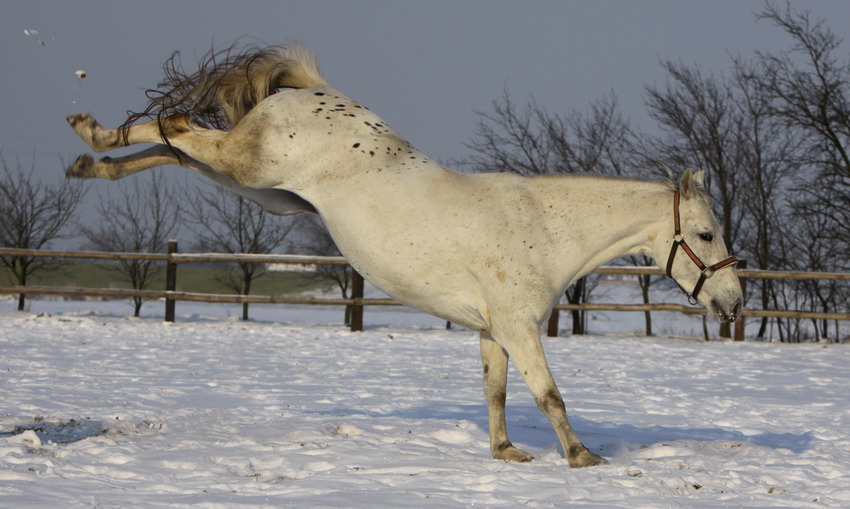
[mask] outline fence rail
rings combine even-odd
[[[45,295],[79,297],[166,299],[166,321],[174,321],[174,301],[265,304],[340,305],[352,306],[352,330],[362,330],[362,313],[365,306],[397,306],[401,304],[392,299],[363,298],[363,279],[355,271],[351,299],[339,298],[218,294],[176,291],[176,265],[186,263],[268,263],[349,265],[343,257],[335,257],[275,254],[177,253],[175,243],[170,243],[168,253],[135,253],[84,251],[55,251],[0,248],[0,256],[109,260],[150,260],[167,263],[166,290],[151,290],[9,285],[0,286],[0,294]],[[705,308],[666,303],[636,304],[586,304],[559,304],[555,306],[550,324],[550,336],[553,328],[557,331],[557,316],[560,311],[614,311],[631,312],[660,311],[677,312],[690,315],[705,315]],[[741,268],[736,271],[745,284],[747,279],[828,280],[850,280],[850,273],[761,270]],[[743,317],[764,317],[827,320],[850,320],[850,313],[834,313],[786,310],[744,309]],[[593,273],[605,275],[664,275],[664,271],[655,267],[604,266],[596,268]],[[743,318],[736,325],[735,340],[743,340]]]

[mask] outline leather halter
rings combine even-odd
[[[679,190],[674,192],[674,219],[675,231],[672,245],[666,268],[666,275],[670,278],[675,280],[672,275],[672,268],[678,246],[684,251],[699,269],[701,273],[699,278],[692,292],[688,293],[676,280],[676,282],[679,287],[686,296],[691,304],[697,304],[697,298],[702,287],[706,279],[712,276],[716,271],[726,267],[733,266],[738,262],[736,256],[731,256],[710,266],[706,266],[691,249],[686,242],[680,228],[679,204],[680,198]]]

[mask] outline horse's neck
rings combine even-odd
[[[570,256],[564,257],[562,270],[571,281],[587,273],[596,267],[618,257],[633,254],[655,255],[652,251],[653,240],[668,227],[672,229],[672,194],[665,183],[625,179],[583,177],[542,178],[540,184],[546,188],[542,195],[548,202],[545,206],[557,210],[557,214],[549,214],[549,230],[558,233],[552,236]]]

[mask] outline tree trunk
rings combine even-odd
[[[572,334],[582,335],[587,333],[585,318],[586,320],[586,312],[579,310],[571,310],[572,320]],[[572,304],[582,304],[585,300],[585,286],[586,280],[584,276],[575,282],[572,293],[567,294],[568,301]]]
[[[25,267],[21,263],[21,271],[19,277],[19,285],[26,286],[27,282],[27,272]],[[21,293],[18,299],[18,306],[17,311],[25,311],[25,294]]]
[[[650,275],[640,275],[639,279],[642,292],[643,304],[649,304],[649,297]],[[646,336],[653,336],[652,325],[651,311],[647,310],[644,312],[645,324],[645,332]]]
[[[244,281],[244,290],[243,295],[249,295],[251,287],[251,275],[245,272],[243,283]],[[249,303],[245,302],[242,305],[242,321],[249,321]]]
[[[770,295],[773,290],[772,281],[770,280],[763,280],[761,287],[761,299],[762,309],[769,309],[770,303]],[[759,330],[757,334],[757,338],[763,339],[765,338],[770,319],[767,317],[762,317]]]
[[[353,306],[348,304],[344,306],[344,325],[349,326],[351,325]],[[348,299],[349,297],[348,286],[346,285],[339,284],[340,291],[343,299]]]

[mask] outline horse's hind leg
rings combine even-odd
[[[267,189],[247,188],[238,184],[227,176],[194,159],[184,155],[179,159],[165,145],[156,145],[145,150],[132,154],[115,158],[105,157],[97,161],[88,155],[79,156],[66,171],[67,177],[84,178],[101,178],[116,180],[153,167],[169,165],[182,166],[200,173],[218,184],[229,189],[237,194],[258,204],[269,213],[280,215],[287,215],[301,212],[316,213],[315,208],[308,202],[295,194],[277,189]]]
[[[480,339],[480,345],[484,377],[484,390],[488,408],[488,415],[491,452],[494,458],[509,461],[527,462],[533,459],[532,455],[513,446],[507,437],[505,411],[508,359],[508,353],[488,335],[482,333]]]
[[[278,183],[256,178],[261,171],[256,163],[256,154],[245,148],[245,138],[240,138],[230,131],[203,128],[190,122],[185,115],[176,115],[158,120],[132,125],[124,132],[119,129],[108,129],[101,126],[88,114],[79,114],[66,118],[74,131],[96,151],[103,151],[139,143],[156,143],[169,150],[174,150],[181,160],[185,158],[201,164],[203,170],[181,162],[171,163],[190,167],[217,181],[216,174],[221,174],[241,186],[250,187],[270,187]]]
[[[65,172],[68,177],[83,178],[102,178],[112,180],[116,180],[153,167],[179,163],[176,157],[163,145],[158,145],[131,155],[115,158],[106,157],[96,162],[90,155],[80,155]]]
[[[491,333],[504,347],[522,375],[532,394],[539,409],[551,423],[558,437],[568,461],[572,467],[584,467],[608,463],[605,459],[589,451],[581,442],[574,432],[567,418],[563,400],[548,367],[536,323],[532,323],[529,327],[510,326],[504,329],[492,328]]]
[[[76,114],[65,118],[76,133],[96,152],[101,152],[133,144],[146,142],[159,143],[163,142],[157,121],[151,121],[131,126],[126,132],[126,138],[120,129],[110,129],[102,127],[93,117],[87,114]]]

